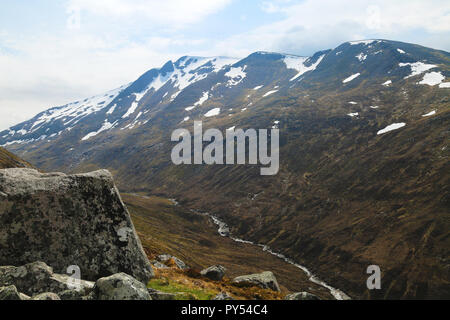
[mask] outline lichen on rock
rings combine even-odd
[[[127,273],[145,284],[154,274],[147,257],[137,236],[129,214],[114,184],[111,174],[106,169],[84,174],[67,175],[62,173],[41,173],[33,169],[14,168],[0,170],[0,265],[18,266],[37,261],[44,261],[59,274],[66,274],[69,266],[77,266],[80,271],[80,278],[95,281],[100,278],[121,272]]]

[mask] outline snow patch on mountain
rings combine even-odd
[[[355,57],[361,62],[363,62],[365,59],[366,61],[367,55],[361,52],[361,53],[356,56]]]
[[[275,93],[279,91],[277,90],[273,90],[269,91],[262,96],[265,97],[266,97]]]
[[[106,113],[108,115],[110,115],[114,112],[117,105],[118,104],[114,104]]]
[[[355,73],[357,74],[354,74],[347,78],[342,81],[343,83],[347,83],[351,81],[360,76],[360,73]]]
[[[207,117],[211,117],[216,116],[220,114],[220,108],[215,108],[207,112],[204,116]]]
[[[436,110],[434,110],[426,114],[422,115],[422,117],[427,117],[432,116],[436,114]]]
[[[433,68],[437,67],[436,65],[430,64],[426,64],[422,62],[416,62],[414,63],[399,63],[399,66],[402,67],[410,66],[411,70],[411,74],[405,77],[405,79],[418,75],[419,75]]]
[[[359,44],[367,45],[371,44],[375,42],[381,42],[378,40],[360,40],[358,41],[350,41],[349,44],[352,45],[361,45]]]
[[[439,72],[431,72],[425,74],[423,80],[420,81],[419,84],[423,84],[431,86],[434,86],[442,83],[443,80],[445,80],[445,76],[444,76]]]
[[[396,130],[401,128],[407,125],[405,124],[407,123],[394,123],[377,132],[377,135],[379,135]]]
[[[209,96],[209,92],[203,92],[202,97],[192,106],[185,108],[186,111],[190,111],[194,109],[195,107],[200,106],[206,101],[208,100]]]
[[[247,75],[245,71],[245,69],[248,67],[246,66],[242,67],[233,67],[224,75],[227,77],[232,79],[228,80],[227,85],[229,87],[237,85],[243,81],[246,77]]]
[[[326,55],[323,55],[318,58],[316,62],[309,66],[304,65],[310,58],[300,57],[288,56],[284,59],[284,63],[285,63],[287,68],[290,69],[294,69],[298,71],[297,75],[290,79],[290,81],[294,81],[295,80],[307,72],[315,70],[317,67],[321,62],[325,56]]]
[[[30,133],[34,132],[44,125],[56,120],[71,119],[65,122],[66,125],[76,120],[101,110],[109,105],[125,87],[125,85],[117,89],[109,91],[104,94],[95,96],[76,102],[65,105],[66,106],[52,108],[41,114],[33,123],[27,131]],[[27,128],[21,128],[25,130]]]
[[[134,103],[133,101],[130,107],[127,111],[122,117],[124,119],[128,117],[135,112],[138,106],[138,104],[139,100],[135,100]]]
[[[106,131],[113,128],[117,123],[117,121],[113,123],[112,124],[107,121],[109,120],[105,120],[105,121],[100,129],[94,132],[91,132],[89,133],[80,140],[85,141],[86,141],[102,132]]]
[[[217,72],[224,68],[224,67],[228,65],[232,65],[239,61],[241,59],[236,58],[222,57],[215,57],[211,62],[213,66],[214,69],[213,72]]]

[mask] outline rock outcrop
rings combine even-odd
[[[310,293],[306,292],[299,292],[297,293],[293,293],[288,295],[283,299],[286,300],[320,300],[318,297]]]
[[[216,281],[221,281],[223,278],[225,274],[226,270],[226,268],[220,265],[215,265],[200,271],[201,275],[211,280]]]
[[[256,286],[260,287],[264,289],[269,289],[280,292],[280,288],[276,278],[273,273],[269,271],[266,271],[259,274],[255,274],[240,276],[233,279],[233,283],[239,286]]]
[[[156,257],[156,260],[166,266],[171,264],[175,264],[176,267],[180,269],[185,270],[189,269],[189,265],[188,267],[183,261],[176,257],[168,254],[163,254]]]
[[[36,262],[19,267],[0,267],[0,300],[151,300],[151,296],[144,284],[131,276],[124,273],[120,273],[98,279],[95,283],[93,282],[73,278],[66,275],[54,274],[52,268],[41,262]]]
[[[68,175],[57,173],[44,174],[32,169],[16,169],[0,169],[0,265],[11,265],[18,266],[37,261],[44,261],[58,273],[66,275],[68,268],[74,272],[79,270],[81,278],[94,281],[100,278],[121,272],[126,273],[145,283],[153,276],[153,271],[137,236],[128,212],[122,201],[109,172],[102,170],[86,174]]]
[[[30,296],[34,296],[47,292],[58,293],[70,290],[77,290],[81,296],[86,295],[93,289],[95,283],[91,282],[72,278],[67,275],[57,274],[53,273],[53,269],[44,263],[42,262],[35,262],[20,267],[6,266],[0,267],[0,287],[13,286],[20,292]]]
[[[13,285],[8,286],[0,287],[0,301],[3,300],[28,300],[31,298],[27,296],[19,292],[18,292],[17,288]]]

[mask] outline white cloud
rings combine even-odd
[[[215,44],[214,51],[219,51],[225,54],[240,55],[257,50],[277,51],[301,54],[311,54],[315,51],[334,47],[345,41],[373,38],[382,38],[416,43],[446,50],[450,50],[450,2],[443,0],[422,1],[418,0],[363,0],[359,1],[345,0],[336,1],[332,0],[307,0],[301,1],[276,0],[264,2],[261,8],[264,12],[283,14],[284,18],[280,20],[240,34],[234,35]]]
[[[115,0],[69,0],[69,8],[78,8],[82,11],[90,12],[97,15],[123,17],[135,19],[144,18],[149,19],[151,23],[166,25],[170,24],[171,27],[180,28],[188,24],[200,21],[207,16],[216,12],[228,5],[233,0],[188,0]]]
[[[16,54],[0,53],[0,70],[9,77],[0,77],[0,131],[19,122],[26,120],[43,110],[54,106],[63,104],[104,92],[130,82],[152,67],[160,66],[169,59],[176,59],[179,55],[170,53],[167,48],[176,40],[160,38],[151,38],[142,43],[135,43],[120,39],[108,39],[87,34],[75,34],[66,38],[48,35],[33,39],[20,39],[8,38],[5,42]],[[182,39],[177,41],[183,43]]]

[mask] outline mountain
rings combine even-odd
[[[345,43],[334,49],[319,52],[310,57],[256,51],[245,59],[185,57],[147,72],[134,82],[102,95],[47,110],[32,119],[0,133],[0,144],[45,170],[75,172],[106,168],[112,172],[121,190],[165,195],[179,199],[182,205],[214,213],[230,225],[234,234],[257,243],[263,243],[308,267],[327,282],[356,298],[449,298],[449,180],[448,148],[450,53],[412,44],[385,40],[365,40]],[[174,143],[169,140],[175,128],[193,128],[193,120],[203,120],[203,128],[265,128],[280,127],[280,172],[275,176],[261,176],[257,166],[215,166],[173,165],[169,157]],[[366,270],[369,265],[380,265],[383,275],[383,287],[378,292],[366,289]]]

